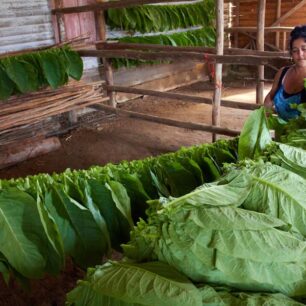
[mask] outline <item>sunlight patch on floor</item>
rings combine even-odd
[[[241,102],[252,103],[256,103],[256,89],[245,89],[241,88],[241,93],[232,95],[228,95],[221,99],[234,101]],[[270,88],[265,88],[264,91],[264,97],[267,95],[270,90]]]

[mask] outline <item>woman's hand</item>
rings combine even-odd
[[[271,98],[271,93],[267,93],[269,94],[265,97],[264,104],[266,117],[270,117],[273,113],[273,102]]]

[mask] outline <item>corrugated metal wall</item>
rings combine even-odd
[[[25,1],[17,0],[1,0],[0,5],[0,53],[15,51],[43,46],[47,45],[54,44],[54,34],[52,26],[50,9],[48,5],[48,0],[29,0]]]

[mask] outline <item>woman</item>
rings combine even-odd
[[[294,28],[290,34],[290,53],[294,64],[291,66],[284,67],[279,70],[276,75],[271,90],[267,95],[265,99],[264,104],[267,109],[272,109],[274,103],[276,112],[281,119],[288,120],[299,116],[299,111],[291,107],[291,104],[295,104],[306,103],[306,91],[304,87],[304,78],[306,78],[306,25],[302,25]]]

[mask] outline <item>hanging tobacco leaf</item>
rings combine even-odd
[[[69,76],[76,80],[80,80],[82,76],[83,72],[83,62],[81,58],[77,52],[69,48],[62,49],[68,63],[67,72]]]
[[[10,97],[14,91],[14,84],[12,81],[8,76],[2,67],[0,65],[0,99],[3,100],[4,100]]]
[[[58,55],[54,53],[50,51],[49,52],[45,52],[41,53],[39,58],[42,70],[45,77],[51,87],[51,88],[55,89],[59,87],[59,86],[64,84],[68,81],[66,70],[62,60],[61,61],[62,57],[56,56]]]
[[[25,93],[37,90],[39,86],[38,77],[38,73],[34,66],[27,62],[17,57],[6,58],[2,59],[2,66],[10,79],[15,83],[17,88],[21,93]]]

